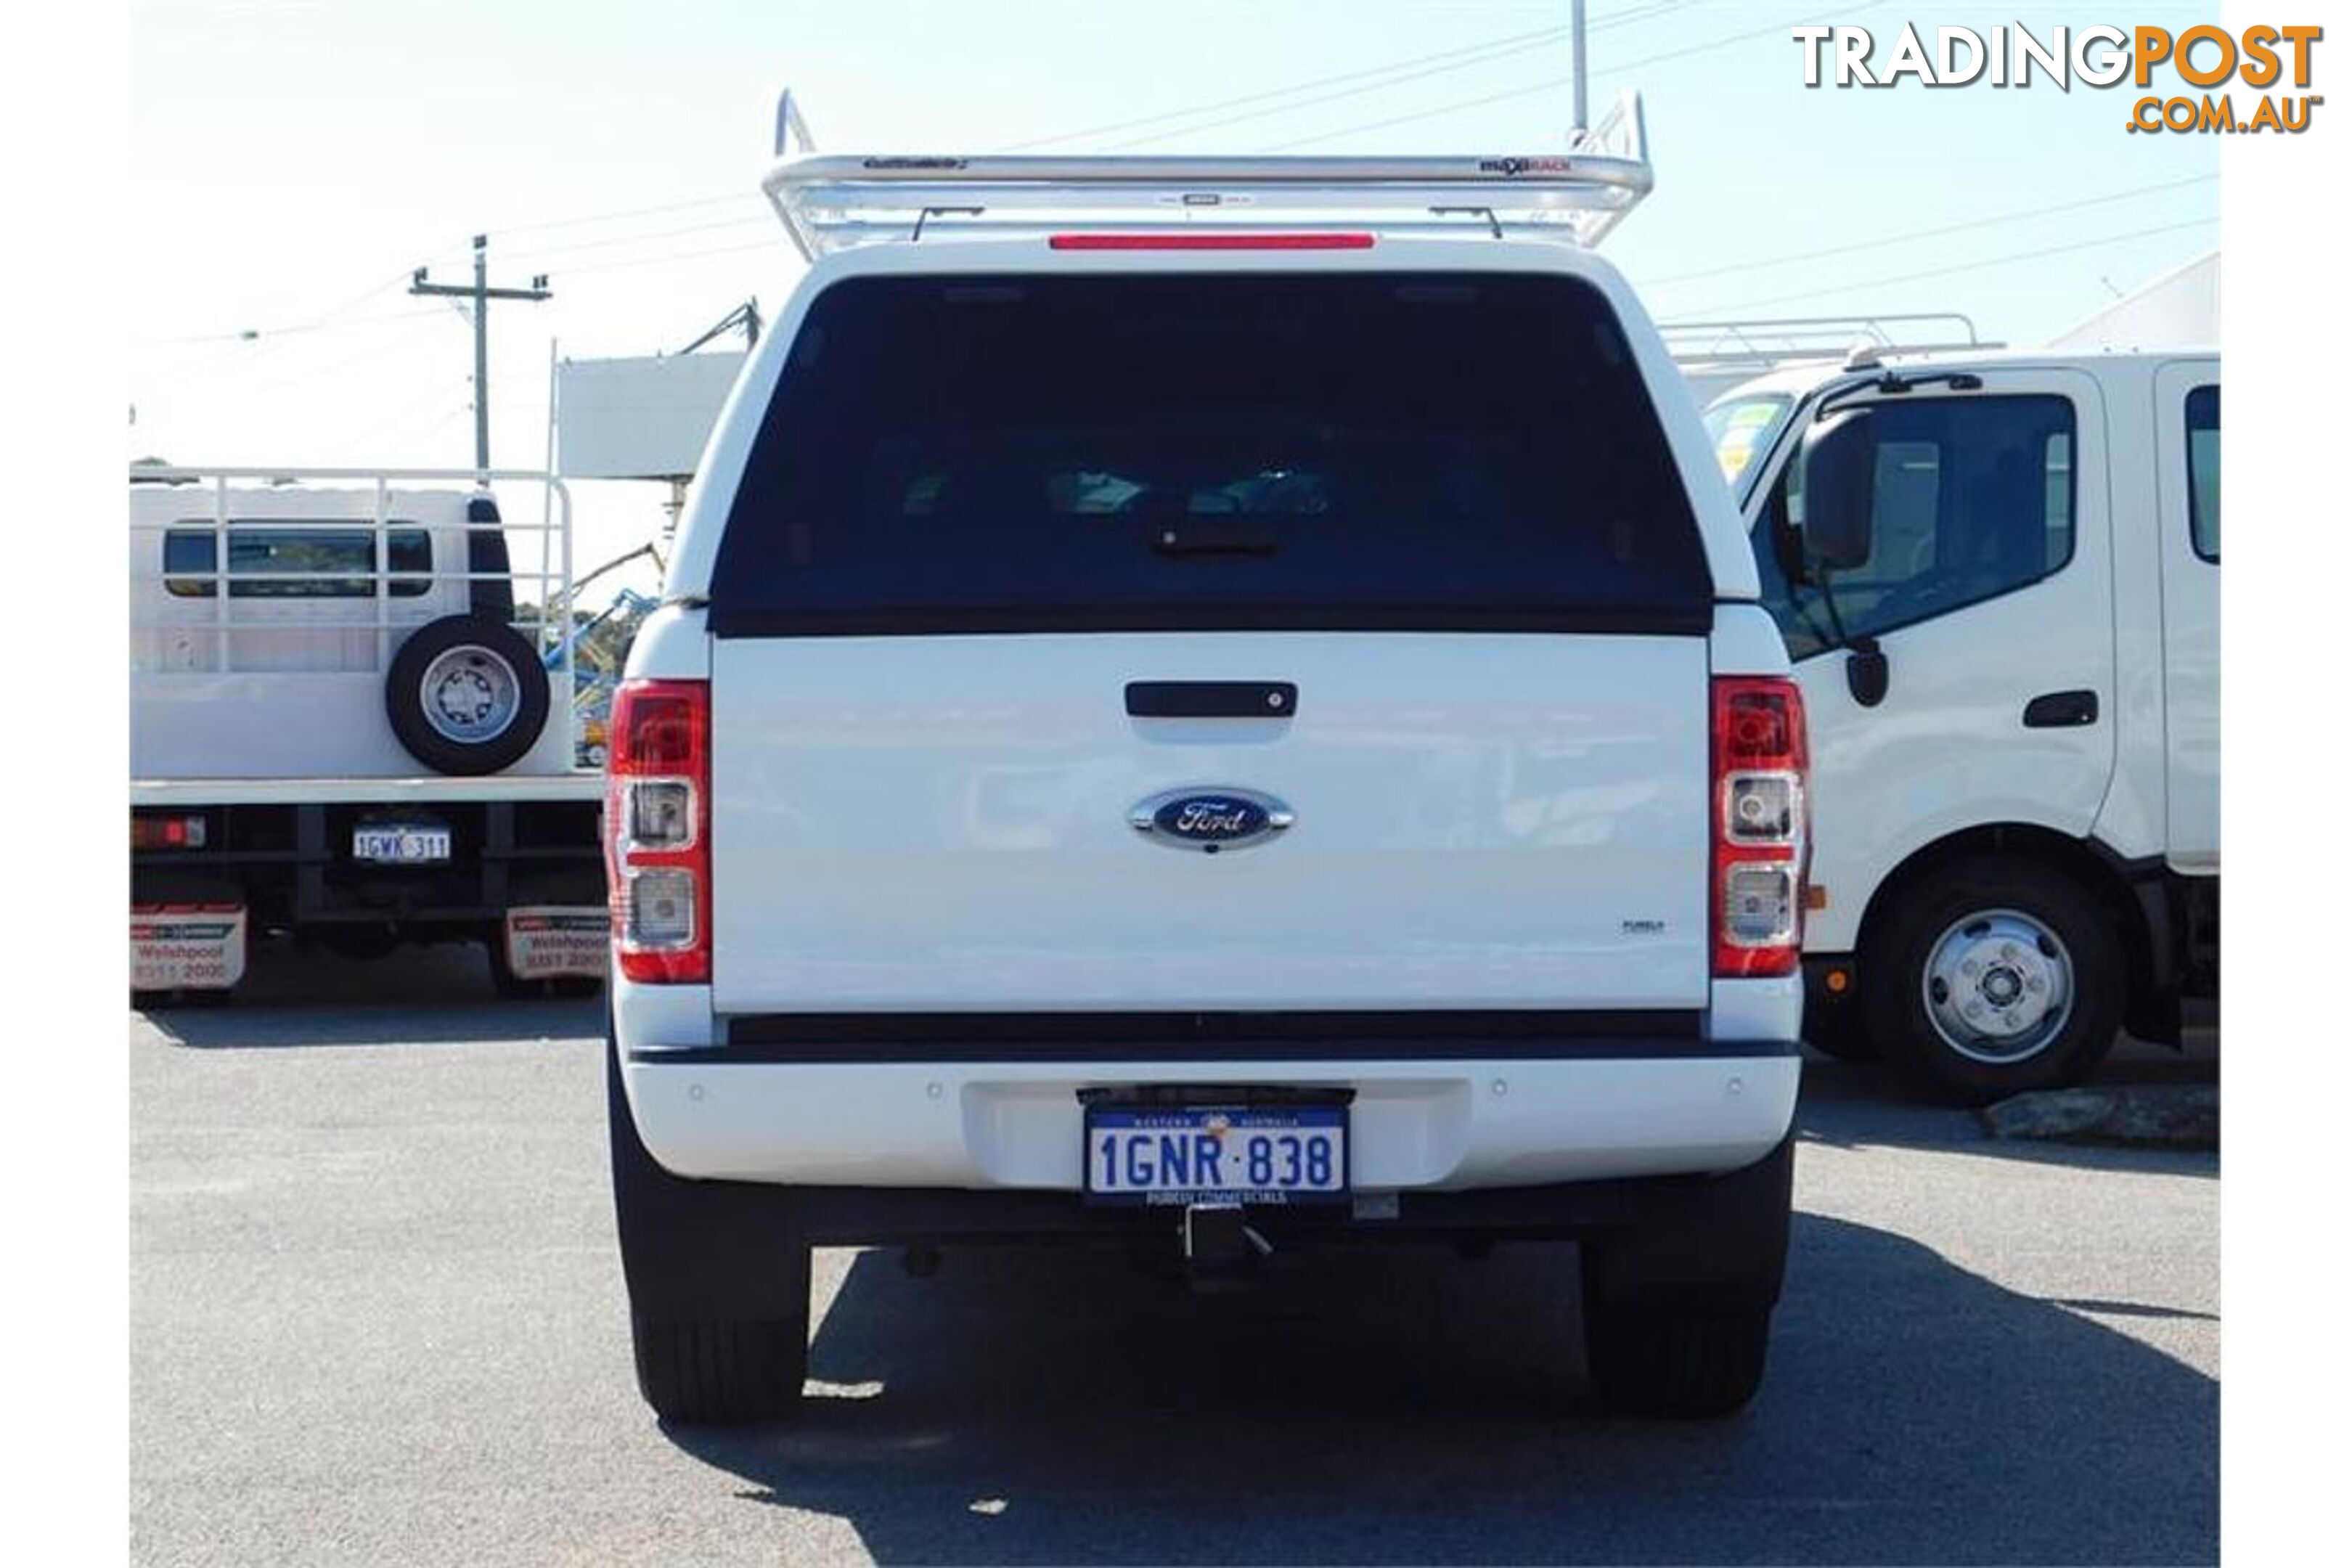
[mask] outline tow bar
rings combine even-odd
[[[1256,1262],[1273,1253],[1273,1246],[1256,1228],[1247,1224],[1244,1209],[1238,1203],[1198,1203],[1185,1207],[1181,1230],[1184,1268],[1188,1280],[1197,1289],[1235,1289],[1245,1281]]]

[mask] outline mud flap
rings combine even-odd
[[[605,978],[609,961],[610,915],[604,907],[544,905],[510,907],[504,915],[502,938],[508,969],[517,980],[530,982],[568,977]]]
[[[639,1139],[620,1076],[618,1050],[607,1037],[606,1063],[608,1125],[616,1227],[631,1310],[645,1319],[673,1321],[778,1321],[807,1312],[810,1250],[791,1189],[751,1183],[694,1180],[677,1176],[660,1165]]]
[[[131,989],[137,992],[229,991],[242,979],[247,961],[247,910],[240,902],[132,903],[130,912]]]
[[[1782,1285],[1790,1228],[1794,1139],[1792,1133],[1761,1161],[1735,1172],[1658,1187],[1654,1202],[1633,1225],[1597,1235],[1583,1249],[1588,1288],[1613,1305],[1697,1300],[1767,1309],[1778,1300]]]

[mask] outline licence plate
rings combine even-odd
[[[1087,1107],[1085,1119],[1087,1199],[1102,1204],[1187,1205],[1210,1202],[1272,1205],[1346,1201],[1349,1192],[1348,1109],[1339,1105],[1176,1107],[1110,1105]]]
[[[355,826],[352,840],[352,856],[356,860],[392,864],[417,864],[447,862],[452,857],[452,836],[449,828],[409,826]]]

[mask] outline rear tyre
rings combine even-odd
[[[1597,1401],[1610,1414],[1659,1419],[1714,1418],[1735,1414],[1753,1397],[1763,1377],[1770,1321],[1784,1278],[1791,1214],[1793,1138],[1784,1138],[1773,1152],[1750,1166],[1711,1177],[1675,1178],[1660,1183],[1633,1224],[1593,1237],[1580,1247],[1580,1278],[1588,1364]]]
[[[1601,1405],[1612,1414],[1652,1419],[1692,1419],[1725,1417],[1745,1407],[1760,1386],[1766,1363],[1772,1308],[1738,1306],[1607,1304],[1587,1282],[1585,1307],[1586,1339],[1594,1388]]]
[[[806,1375],[806,1320],[670,1321],[649,1320],[633,1311],[631,1324],[637,1382],[643,1398],[663,1421],[687,1425],[741,1425],[777,1419],[797,1408]]]
[[[792,1190],[754,1184],[683,1179],[659,1165],[641,1141],[621,1080],[617,1043],[607,1053],[608,1121],[617,1234],[627,1290],[635,1373],[641,1395],[663,1422],[687,1425],[740,1425],[781,1419],[797,1411],[806,1376],[811,1256]]]
[[[471,615],[445,616],[421,626],[403,643],[385,678],[384,698],[388,720],[402,745],[422,763],[444,774],[476,776],[508,768],[530,752],[546,724],[551,699],[547,673],[528,641],[504,622]]]
[[[2108,1053],[2121,1027],[2129,980],[2117,926],[2091,892],[2074,879],[2040,861],[2014,856],[1985,856],[1942,867],[1908,889],[1866,936],[1861,973],[1868,1027],[1906,1082],[1931,1097],[1960,1104],[1981,1104],[2014,1094],[2069,1086],[2082,1081]]]

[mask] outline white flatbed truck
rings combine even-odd
[[[570,622],[569,501],[559,480],[540,473],[181,468],[135,467],[131,493],[131,990],[150,1000],[226,994],[244,977],[248,942],[271,931],[359,957],[428,942],[481,942],[500,993],[593,992],[604,975],[608,916],[599,842],[602,772],[575,767],[570,639],[548,634]],[[540,523],[503,521],[491,483],[542,486],[549,502]]]

